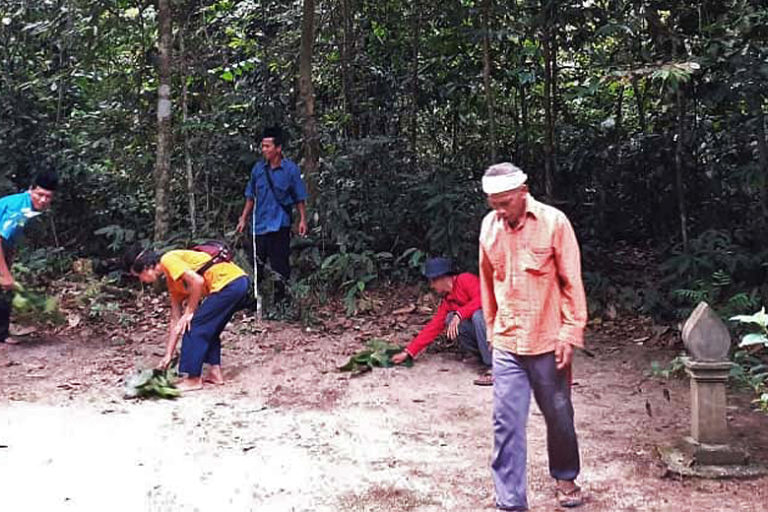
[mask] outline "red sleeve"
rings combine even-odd
[[[456,283],[460,290],[457,290],[459,296],[465,297],[469,300],[457,310],[462,320],[469,320],[475,311],[482,308],[482,303],[479,278],[475,275],[471,273],[464,273],[458,276]]]
[[[409,344],[406,348],[406,352],[414,358],[430,344],[434,341],[434,339],[445,329],[445,319],[448,313],[448,305],[446,301],[442,300],[435,315],[420,332]]]

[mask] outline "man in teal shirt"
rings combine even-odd
[[[53,171],[43,171],[36,178],[31,188],[27,191],[0,198],[0,289],[0,342],[14,344],[18,342],[9,336],[9,331],[12,291],[15,285],[15,281],[11,272],[11,267],[16,240],[28,221],[38,215],[49,207],[58,184],[58,175]]]

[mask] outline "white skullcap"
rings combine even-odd
[[[490,170],[495,169],[509,171],[502,174],[491,173],[492,175],[488,176],[488,172],[482,179],[482,187],[485,194],[495,194],[505,192],[516,189],[526,183],[527,179],[527,174],[511,164],[498,164],[488,169]]]

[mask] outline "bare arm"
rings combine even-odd
[[[203,276],[191,270],[185,270],[182,276],[187,288],[189,295],[186,301],[186,307],[184,312],[179,320],[179,328],[182,334],[188,330],[192,317],[196,310],[202,296],[205,283]]]
[[[179,336],[177,324],[181,315],[181,302],[173,295],[171,295],[171,300],[170,317],[168,338],[166,342],[166,347],[165,354],[160,364],[160,368],[164,369],[168,367],[174,355]]]
[[[15,283],[14,279],[6,262],[5,253],[2,246],[2,239],[0,239],[0,286],[4,289],[8,290],[13,288]]]
[[[243,231],[248,220],[248,218],[253,209],[254,205],[254,199],[250,198],[247,198],[242,212],[237,225],[237,232],[240,233]]]
[[[187,300],[185,314],[193,314],[196,310],[203,293],[204,285],[205,284],[203,276],[191,270],[186,270],[182,277],[184,280],[190,294]]]
[[[306,236],[308,229],[306,217],[306,205],[305,201],[299,201],[296,205],[300,215],[298,230],[299,235],[303,237]]]

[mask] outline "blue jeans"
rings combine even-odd
[[[485,366],[490,367],[492,363],[492,357],[491,350],[487,342],[487,332],[482,309],[478,309],[473,314],[471,318],[462,320],[459,325],[458,339],[460,348],[468,352],[478,355]],[[456,313],[452,311],[446,316],[445,325],[448,326]]]
[[[580,459],[573,419],[574,415],[567,371],[557,371],[553,352],[532,356],[520,356],[498,349],[493,349],[493,360],[494,393],[493,402],[494,445],[492,459],[492,472],[496,493],[496,503],[499,508],[527,510],[526,477],[527,451],[526,426],[529,410],[531,390],[544,418],[547,430],[547,443],[550,476],[559,480],[575,480],[580,471]]]
[[[221,355],[221,345],[220,334],[233,315],[240,307],[249,290],[249,281],[246,276],[242,276],[229,283],[221,290],[208,296],[198,307],[191,321],[190,329],[184,334],[179,361],[179,374],[185,374],[189,377],[199,377],[202,373],[203,364],[220,365]]]

